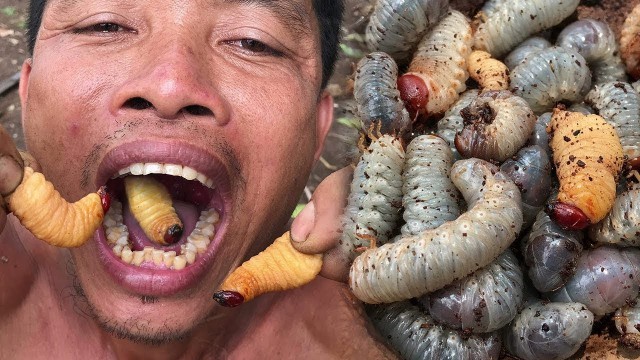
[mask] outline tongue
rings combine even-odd
[[[184,225],[183,233],[181,239],[176,243],[169,246],[164,246],[157,244],[149,239],[147,237],[132,214],[128,206],[123,206],[123,223],[127,226],[133,251],[142,250],[147,246],[166,251],[175,251],[180,255],[180,245],[184,244],[189,234],[192,232],[199,217],[199,213],[195,205],[178,200],[173,200],[173,206]]]

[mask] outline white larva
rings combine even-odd
[[[565,359],[576,353],[589,336],[593,327],[594,315],[580,303],[551,303],[539,301],[528,305],[504,330],[504,345],[508,353],[524,360],[544,360]]]
[[[450,179],[449,173],[454,160],[447,143],[439,137],[432,135],[422,135],[413,139],[407,147],[403,179],[403,201],[404,211],[403,216],[405,223],[401,229],[402,235],[416,235],[425,230],[435,228],[447,221],[456,219],[460,214],[459,202],[461,201],[461,195]]]
[[[510,75],[511,83],[511,90],[517,95],[525,99],[535,113],[540,114],[549,111],[559,102],[565,101],[572,102],[581,102],[591,87],[591,73],[584,58],[574,50],[554,46],[543,50],[538,50],[512,71]]]
[[[397,61],[402,61],[412,56],[412,51],[428,30],[438,22],[443,15],[448,11],[449,0],[378,0],[370,17],[365,32],[365,40],[369,51],[382,51],[387,53]]]
[[[455,147],[455,134],[463,129],[463,119],[460,113],[461,110],[469,105],[478,95],[479,91],[475,89],[469,89],[462,93],[459,98],[445,113],[443,117],[438,121],[436,134],[445,140],[448,144],[456,160],[458,160],[462,158]]]
[[[589,228],[588,233],[589,238],[598,243],[606,243],[621,246],[640,246],[640,185],[635,185],[630,189],[622,193],[617,196],[612,209],[604,219]]]
[[[357,256],[362,248],[369,247],[373,244],[386,242],[391,235],[399,218],[402,198],[402,171],[404,164],[404,150],[399,139],[389,135],[384,135],[374,140],[361,157],[355,169],[347,205],[343,218],[343,231],[339,243],[343,253],[351,260]]]
[[[592,19],[583,19],[572,23],[565,27],[557,37],[556,44],[562,47],[573,49],[583,56],[588,63],[592,71],[593,75],[594,84],[600,84],[615,81],[626,81],[626,77],[625,68],[619,55],[617,42],[614,33],[607,23]]]
[[[552,45],[549,41],[544,38],[535,36],[524,41],[512,50],[503,60],[504,64],[511,70],[512,70],[518,65],[526,60],[527,57],[536,51],[541,49],[545,49],[551,47]]]
[[[497,172],[497,167],[479,159],[467,159],[458,161],[453,165],[450,176],[456,186],[461,192],[469,207],[468,211],[455,220],[415,236],[405,236],[396,242],[366,251],[355,259],[350,269],[349,282],[352,291],[356,297],[367,303],[391,302],[413,298],[440,289],[454,281],[464,277],[494,261],[515,239],[521,228],[522,216],[520,192],[513,182],[503,174]]]
[[[601,116],[614,127],[620,139],[624,153],[629,159],[634,159],[640,156],[640,96],[630,83],[623,82],[611,82],[597,85],[586,95],[585,101],[591,105],[598,113]]]
[[[367,311],[375,326],[381,334],[398,352],[403,359],[412,360],[440,360],[444,359],[459,360],[479,360],[498,359],[500,352],[501,344],[500,337],[496,334],[463,336],[457,331],[448,329],[434,322],[432,318],[417,307],[407,302],[398,302],[391,304],[370,306]]]
[[[474,35],[474,49],[488,51],[496,58],[501,58],[517,45],[532,35],[557,25],[574,12],[579,4],[579,0],[564,0],[560,1],[554,0],[524,0],[510,1],[498,0],[498,6],[494,5],[494,0],[488,0],[476,17],[477,25]],[[489,11],[483,10],[489,7]]]
[[[379,131],[384,134],[400,133],[410,125],[409,115],[405,108],[396,85],[398,73],[397,63],[387,54],[383,52],[374,52],[362,58],[357,64],[354,83],[354,96],[357,106],[357,114],[361,121],[362,129],[366,132],[379,125]]]
[[[430,315],[438,322],[451,328],[461,330],[469,330],[475,333],[483,333],[492,332],[501,328],[510,322],[517,314],[522,304],[523,298],[523,273],[516,257],[510,250],[506,250],[492,263],[469,276],[431,294],[424,296],[421,300]]]

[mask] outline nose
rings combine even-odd
[[[195,51],[196,47],[187,42],[176,40],[166,46],[153,46],[153,50],[141,47],[126,73],[124,82],[119,86],[112,99],[111,106],[111,111],[120,114],[128,112],[154,112],[157,117],[167,120],[173,120],[184,116],[211,117],[218,123],[222,125],[228,121],[228,106],[217,90],[217,80],[214,75],[213,65],[203,50]]]

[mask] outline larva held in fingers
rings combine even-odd
[[[625,64],[627,72],[635,79],[640,78],[640,4],[637,4],[627,16],[620,30],[620,54]]]
[[[510,250],[505,250],[494,262],[463,279],[433,293],[423,296],[420,300],[424,305],[429,314],[439,323],[458,330],[469,330],[475,333],[483,333],[492,332],[501,328],[510,322],[516,315],[522,305],[523,297],[523,274],[518,260]]]
[[[565,303],[536,301],[532,303],[521,311],[516,317],[511,324],[505,327],[503,341],[508,353],[524,360],[555,359],[567,359],[576,353],[589,336],[593,327],[594,315],[581,304],[574,302]]]
[[[552,0],[510,1],[498,0],[499,6],[494,5],[492,0],[488,0],[474,20],[475,29],[474,36],[474,49],[483,50],[492,54],[496,58],[501,58],[518,44],[532,35],[557,25],[574,12],[579,4],[579,0],[564,0],[560,2]],[[497,9],[484,12],[487,7]]]
[[[470,77],[478,83],[481,89],[486,90],[507,90],[509,87],[509,70],[505,64],[498,60],[491,57],[491,54],[480,50],[475,50],[470,55],[468,59],[468,70]]]
[[[462,198],[450,178],[449,173],[454,160],[450,149],[445,141],[437,136],[429,135],[422,135],[413,139],[407,147],[403,179],[403,200],[404,211],[403,216],[405,223],[401,229],[402,235],[415,235],[425,230],[435,228],[445,222],[456,219],[460,214],[459,202]]]
[[[515,94],[525,99],[535,113],[539,114],[549,111],[559,102],[565,101],[572,102],[581,102],[591,87],[591,73],[584,58],[574,50],[554,46],[546,49],[537,51],[510,72],[511,89]]]
[[[9,209],[34,236],[52,245],[60,247],[79,247],[89,240],[101,223],[110,204],[110,198],[103,187],[97,193],[91,193],[74,203],[69,203],[57,192],[52,184],[46,180],[43,174],[36,172],[29,167],[25,167],[22,182],[9,196],[5,198]]]
[[[504,174],[496,173],[497,167],[478,159],[468,159],[455,162],[452,168],[450,176],[468,204],[469,210],[453,221],[447,222],[437,228],[425,231],[415,236],[403,236],[398,241],[373,249],[367,250],[355,259],[350,269],[349,280],[350,287],[355,296],[366,303],[392,302],[412,298],[440,289],[456,280],[464,277],[495,260],[514,240],[522,225],[522,217],[520,193],[516,186]]]
[[[468,19],[461,13],[455,10],[451,10],[420,42],[406,73],[398,78],[398,87],[405,105],[412,116],[417,113],[434,116],[443,114],[457,99],[460,93],[466,89],[465,81],[468,79],[467,60],[471,50],[471,29]]]
[[[553,158],[557,176],[560,183],[558,198],[549,204],[549,210],[552,218],[562,226],[569,229],[578,230],[602,220],[613,206],[616,194],[616,181],[622,169],[623,161],[623,152],[620,140],[613,126],[598,115],[587,115],[555,109],[548,127]]]
[[[367,131],[378,126],[381,133],[386,134],[394,133],[399,134],[410,125],[409,115],[402,102],[396,85],[398,72],[398,68],[395,61],[387,54],[382,52],[374,52],[362,58],[357,64],[354,85],[354,96],[357,106],[357,114],[361,121],[363,130]]]
[[[449,0],[378,0],[370,17],[365,32],[365,40],[369,50],[386,52],[397,61],[403,61],[411,57],[411,52],[427,31],[438,22],[447,11],[449,4]]]
[[[373,140],[361,157],[355,168],[348,201],[343,217],[343,231],[338,245],[351,261],[365,248],[386,242],[392,234],[401,215],[402,187],[402,172],[404,164],[405,153],[400,140],[390,135],[384,135]]]
[[[501,162],[515,154],[517,150],[523,146],[530,136],[535,125],[536,117],[525,100],[512,94],[509,90],[491,91],[483,92],[466,107],[461,110],[461,114],[464,121],[464,128],[455,135],[455,146],[459,153],[465,158],[473,157]]]
[[[588,230],[588,234],[589,238],[598,243],[606,243],[621,246],[640,246],[640,205],[640,186],[635,183],[632,188],[618,195],[611,210],[603,220],[592,226]]]
[[[499,335],[495,333],[484,335],[476,335],[464,336],[458,331],[449,329],[437,323],[427,314],[408,302],[395,302],[397,303],[372,306],[367,306],[367,313],[380,333],[404,359],[417,360],[436,360],[445,359],[478,360],[498,359],[501,347],[501,341]]]
[[[471,103],[479,94],[479,90],[475,89],[468,89],[460,95],[459,99],[446,111],[443,117],[438,121],[437,126],[436,134],[447,142],[456,160],[462,159],[455,146],[455,139],[456,133],[462,130],[464,121],[460,113],[460,111]]]
[[[612,312],[638,296],[640,281],[640,250],[632,247],[620,248],[609,246],[601,246],[593,249],[584,251],[578,260],[575,273],[562,288],[548,294],[552,301],[565,302],[578,302],[583,304],[596,315],[604,315]]]
[[[624,306],[616,310],[614,318],[616,328],[622,336],[619,341],[623,345],[636,349],[640,349],[640,298],[636,298],[635,300]]]
[[[548,48],[552,46],[552,45],[549,41],[542,37],[535,36],[531,37],[524,41],[512,50],[503,60],[504,64],[508,67],[509,70],[513,70],[516,66],[525,61],[527,57],[538,50]]]

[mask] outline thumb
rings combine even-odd
[[[0,125],[0,199],[11,194],[20,183],[22,179],[23,169],[23,160],[10,135]]]

